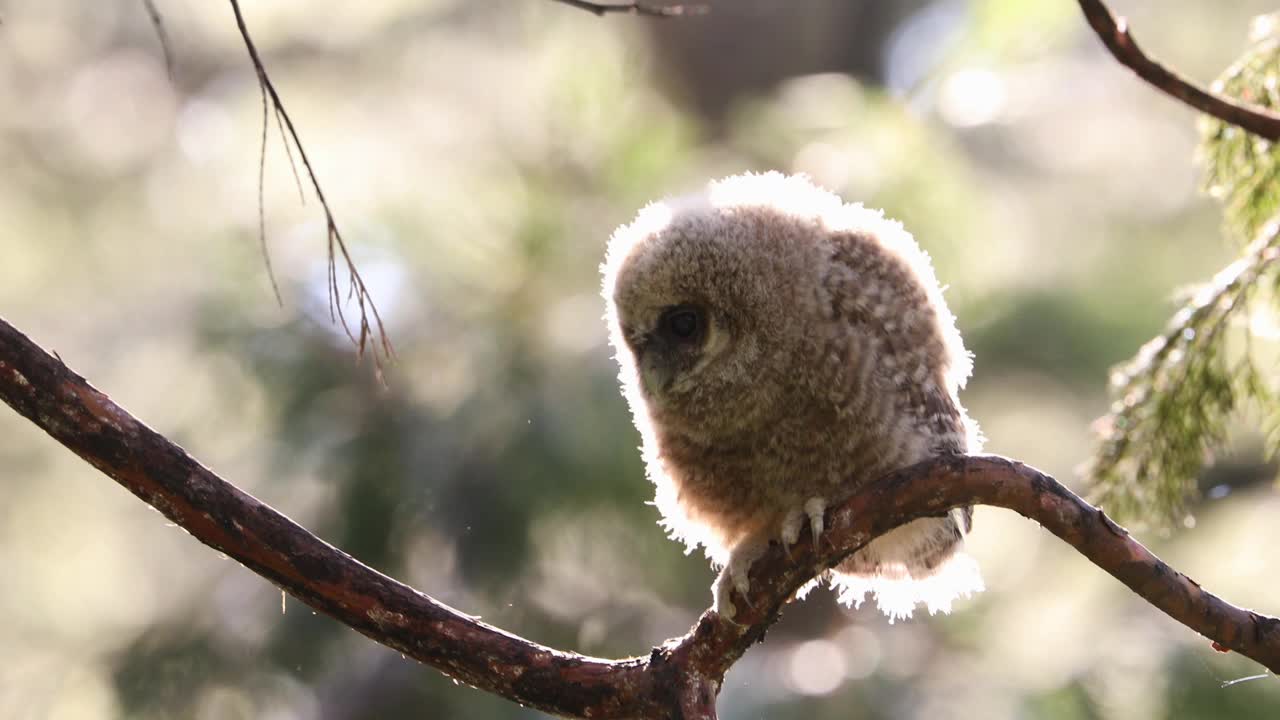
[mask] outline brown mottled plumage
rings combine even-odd
[[[665,527],[690,548],[702,545],[714,563],[725,567],[714,589],[718,610],[732,617],[727,586],[746,590],[747,568],[772,538],[793,544],[807,519],[820,534],[824,508],[888,472],[940,454],[977,451],[978,435],[956,396],[971,366],[926,256],[900,224],[859,205],[847,205],[802,177],[744,174],[710,184],[704,193],[650,205],[613,235],[603,271],[611,341],[617,353],[623,389],[643,439],[643,452]],[[953,598],[982,588],[974,561],[958,551],[971,516],[968,508],[943,518],[923,518],[882,536],[841,564],[831,578],[845,601],[859,603],[870,591],[890,618],[909,615],[916,602],[947,610]]]

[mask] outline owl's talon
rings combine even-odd
[[[782,523],[779,535],[784,552],[793,565],[797,563],[789,548],[798,541],[801,527],[805,515],[800,508],[794,508],[785,517]]]
[[[732,604],[726,600],[723,605],[717,604],[715,608],[716,614],[725,622],[736,627],[744,627],[744,623],[737,622],[734,618],[737,613]]]
[[[725,620],[734,625],[742,625],[733,619],[739,614],[730,597],[733,590],[738,590],[739,594],[746,600],[745,593],[739,589],[738,583],[731,573],[730,568],[726,567],[721,572],[713,588],[714,604],[716,613]],[[746,601],[747,606],[750,607],[750,602]]]
[[[731,579],[733,588],[743,599],[746,604],[751,607],[748,595],[750,588],[750,584],[748,574],[749,565],[737,568],[731,565]]]
[[[821,553],[820,539],[825,528],[824,521],[824,515],[826,507],[826,502],[824,499],[815,497],[808,500],[804,506],[804,510],[808,517],[810,525],[813,546],[815,554]]]
[[[748,609],[754,610],[755,606],[751,601],[749,596],[750,584],[748,576],[749,563],[741,568],[741,574],[735,573],[733,579],[734,588]]]
[[[749,570],[752,563],[762,555],[768,544],[767,538],[758,538],[747,539],[735,547],[713,586],[713,594],[716,610],[723,617],[732,620],[738,613],[730,598],[734,590],[742,599],[742,603],[749,609],[755,609],[748,595],[750,590]]]

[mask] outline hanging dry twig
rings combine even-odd
[[[349,252],[299,135],[268,73],[249,32],[238,0],[229,0],[241,35],[255,70],[264,104],[262,151],[259,170],[259,220],[260,239],[274,291],[279,299],[279,292],[266,249],[262,201],[262,185],[265,162],[265,145],[268,125],[267,108],[269,104],[283,135],[287,135],[284,143],[292,164],[291,144],[296,149],[317,199],[322,207],[326,222],[328,262],[328,288],[331,316],[343,329],[362,355],[372,342],[375,371],[381,376],[383,358],[394,357],[394,351],[375,303]],[[355,299],[359,312],[358,333],[352,331],[343,310],[344,301]],[[340,255],[346,269],[348,284],[344,299],[339,280],[337,260]]]
[[[523,704],[562,715],[597,718],[715,718],[714,701],[725,673],[766,631],[799,586],[881,534],[916,517],[937,515],[960,505],[986,504],[1009,508],[1041,524],[1158,609],[1216,643],[1250,657],[1275,672],[1280,670],[1280,620],[1229,605],[1157,558],[1120,527],[1050,477],[1022,463],[994,456],[949,456],[901,470],[864,489],[829,512],[824,544],[799,541],[788,554],[776,543],[751,568],[750,594],[733,624],[706,610],[689,633],[655,648],[645,656],[612,661],[561,652],[524,640],[459,612],[356,561],[214,474],[176,445],[142,423],[4,321],[0,319],[0,399],[202,542],[233,558],[317,610],[456,679]]]

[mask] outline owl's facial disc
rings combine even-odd
[[[695,303],[678,303],[661,308],[651,322],[651,326],[634,339],[632,345],[644,390],[650,398],[660,399],[685,389],[696,380],[697,372],[715,355],[714,350],[724,343],[725,336],[705,307]]]

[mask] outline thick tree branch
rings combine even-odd
[[[1240,103],[1204,90],[1174,71],[1149,57],[1141,50],[1130,33],[1125,19],[1116,17],[1102,0],[1079,0],[1079,4],[1089,24],[1113,57],[1123,65],[1134,71],[1139,77],[1166,94],[1193,108],[1264,138],[1274,141],[1280,139],[1280,115],[1258,106]]]
[[[971,503],[998,505],[1034,519],[1165,613],[1203,635],[1276,671],[1280,670],[1280,620],[1231,606],[1159,560],[1107,517],[1043,473],[1015,461],[992,456],[947,457],[899,471],[855,495],[828,513],[828,529],[820,551],[807,541],[792,547],[790,558],[776,545],[751,567],[752,593],[734,625],[707,610],[688,634],[653,649],[648,656],[611,661],[565,653],[524,640],[461,613],[362,564],[215,475],[179,447],[143,424],[0,318],[0,398],[54,438],[205,543],[227,554],[304,602],[368,636],[468,684],[544,711],[577,717],[715,718],[714,702],[725,672],[769,628],[793,593],[820,569],[829,567],[876,536],[908,520]]]

